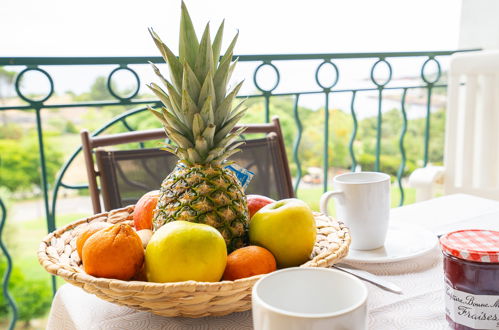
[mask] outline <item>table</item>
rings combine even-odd
[[[372,265],[363,265],[363,268],[387,279],[400,286],[405,291],[403,295],[392,294],[368,283],[369,295],[368,301],[369,317],[369,329],[448,329],[444,313],[442,257],[438,247],[420,258],[397,263]],[[104,301],[72,285],[65,284],[57,291],[52,304],[47,329],[193,329],[252,329],[252,320],[251,311],[236,313],[222,317],[213,317],[197,319],[161,317],[147,312],[141,312]],[[499,202],[464,194],[456,194],[437,198],[427,201],[392,209],[391,214],[391,221],[395,223],[408,223],[420,225],[439,235],[450,230],[473,228],[499,230]]]

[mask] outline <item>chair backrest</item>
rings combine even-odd
[[[482,51],[470,53],[453,55],[450,63],[448,87],[448,98],[446,122],[446,134],[444,160],[445,170],[445,177],[444,184],[446,193],[467,193],[499,200],[499,51]]]
[[[83,148],[87,169],[87,173],[94,212],[99,213],[102,209],[100,201],[101,197],[104,204],[105,211],[133,204],[147,191],[159,189],[161,183],[174,167],[177,161],[175,156],[158,148],[150,148],[127,150],[110,150],[102,147],[109,147],[127,143],[144,142],[150,140],[163,140],[167,137],[162,129],[136,132],[132,132],[95,137],[91,137],[87,130],[81,133]],[[241,125],[247,127],[244,136],[256,133],[263,133],[265,137],[259,138],[246,139],[246,143],[240,147],[243,151],[234,155],[230,160],[256,174],[246,190],[246,194],[261,194],[275,199],[292,198],[294,194],[289,167],[285,150],[283,137],[278,118],[273,118],[272,123],[255,125]],[[99,176],[101,196],[99,196],[99,188],[97,182]],[[96,165],[94,162],[93,150],[95,154]]]

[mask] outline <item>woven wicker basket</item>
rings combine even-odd
[[[254,284],[262,275],[255,276],[234,281],[210,282],[198,282],[192,281],[173,283],[153,283],[137,281],[123,281],[114,279],[98,278],[86,274],[81,267],[81,261],[76,250],[76,236],[91,223],[100,221],[112,223],[132,223],[133,205],[106,213],[97,214],[91,217],[74,222],[48,235],[42,242],[38,251],[38,258],[41,265],[50,273],[61,277],[68,282],[79,287],[107,301],[139,310],[149,311],[158,315],[192,317],[219,316],[251,309],[251,291]],[[344,224],[321,214],[315,213],[316,223],[318,231],[317,240],[310,260],[301,267],[329,267],[347,255],[350,242],[350,234]]]

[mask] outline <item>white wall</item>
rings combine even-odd
[[[462,49],[468,48],[499,49],[499,0],[462,0],[460,29],[459,42],[458,47]]]

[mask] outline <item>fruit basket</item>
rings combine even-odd
[[[81,266],[81,261],[76,250],[76,239],[79,233],[91,223],[95,222],[124,223],[132,223],[134,206],[129,206],[124,208],[111,211],[76,221],[49,234],[41,243],[38,252],[38,258],[41,265],[50,273],[57,276],[78,287],[107,301],[139,310],[147,311],[164,316],[200,317],[211,316],[219,316],[251,309],[251,291],[254,284],[262,275],[230,281],[212,282],[197,282],[193,281],[170,283],[155,283],[139,281],[124,281],[120,280],[94,277],[86,274]],[[317,229],[317,238],[310,260],[300,267],[329,267],[347,255],[351,238],[348,230],[343,223],[319,213],[314,213]]]

